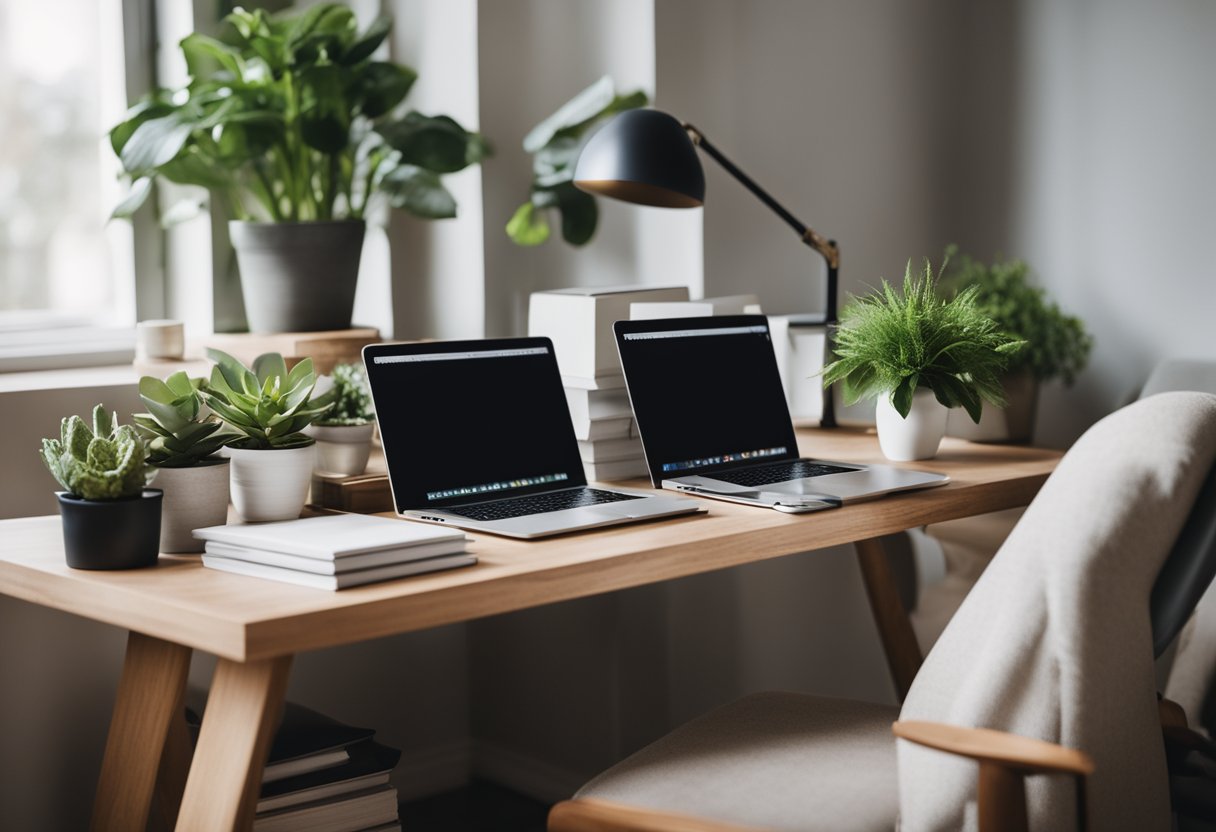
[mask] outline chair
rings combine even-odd
[[[1171,392],[1141,400],[1099,422],[1068,452],[928,656],[901,709],[787,693],[751,695],[682,726],[592,780],[550,814],[550,832],[764,829],[783,830],[931,830],[1074,829],[1089,821],[1094,829],[1166,830],[1170,824],[1170,803],[1154,676],[1149,597],[1216,459],[1216,395]]]

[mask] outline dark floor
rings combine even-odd
[[[403,832],[544,832],[549,805],[486,781],[475,781],[469,785],[457,790],[400,804],[399,815]]]

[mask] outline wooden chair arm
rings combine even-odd
[[[961,727],[929,722],[897,721],[892,725],[895,736],[917,744],[973,759],[979,762],[995,763],[1023,773],[1065,773],[1082,776],[1090,775],[1095,768],[1091,758],[1083,752],[1048,742],[990,729]]]
[[[548,832],[762,832],[752,827],[744,827],[682,815],[663,812],[593,799],[576,799],[559,803],[550,810],[547,827]]]

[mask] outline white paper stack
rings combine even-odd
[[[334,590],[474,564],[477,559],[466,552],[467,536],[458,530],[440,529],[399,520],[355,514],[344,514],[268,523],[219,526],[195,530],[194,535],[207,542],[202,564],[208,568],[317,588]]]
[[[745,294],[676,302],[635,302],[630,305],[630,320],[640,320],[749,314],[761,314],[761,309],[758,297],[753,294]]]
[[[529,318],[529,336],[548,336],[553,342],[587,478],[593,481],[612,481],[645,476],[647,471],[620,365],[612,325],[616,320],[629,320],[631,305],[643,302],[666,303],[688,301],[688,290],[684,287],[628,287],[576,288],[533,293],[530,299]]]
[[[823,414],[824,394],[821,373],[827,356],[827,328],[822,315],[800,315],[768,316],[774,350],[792,419],[797,425],[818,423]]]

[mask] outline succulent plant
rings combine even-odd
[[[199,419],[202,405],[198,391],[203,379],[190,379],[184,371],[178,371],[163,381],[155,377],[145,376],[139,381],[139,393],[149,412],[133,414],[137,431],[147,442],[149,462],[156,467],[165,468],[191,467],[215,453],[233,438],[233,434],[225,430],[223,421],[209,415]]]
[[[200,396],[217,417],[245,436],[230,443],[235,448],[262,450],[295,448],[312,444],[314,440],[299,432],[332,408],[332,402],[310,398],[317,380],[311,359],[305,358],[288,372],[282,354],[266,353],[255,358],[252,369],[246,367],[237,359],[219,350],[207,349],[207,356],[216,363],[207,384],[200,389]]]
[[[365,373],[362,367],[356,364],[340,364],[335,366],[332,375],[333,387],[323,397],[319,397],[318,401],[333,400],[333,408],[315,423],[320,425],[333,426],[354,426],[367,424],[375,420],[375,415]]]
[[[62,419],[60,439],[43,439],[41,453],[47,468],[65,490],[85,500],[112,500],[138,496],[155,475],[156,469],[148,464],[145,444],[131,426],[117,424],[117,417],[98,404],[92,412],[92,429],[77,415]]]

